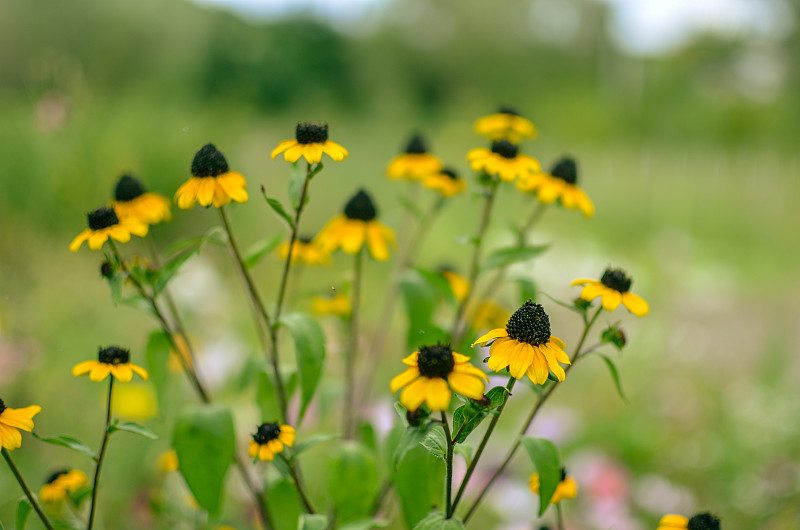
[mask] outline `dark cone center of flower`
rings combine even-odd
[[[258,427],[257,432],[252,436],[254,441],[260,445],[263,445],[272,440],[277,439],[280,433],[280,426],[276,423],[265,423]]]
[[[721,530],[721,523],[719,519],[710,513],[701,513],[693,516],[689,521],[687,527],[688,530]]]
[[[516,157],[518,153],[518,147],[514,144],[506,140],[500,140],[492,143],[491,150],[494,153],[498,154],[503,157],[508,159],[512,159]]]
[[[600,281],[605,286],[621,293],[629,291],[632,283],[632,279],[628,277],[622,269],[607,269],[603,274]]]
[[[441,171],[441,174],[445,175],[451,179],[453,180],[457,180],[460,178],[459,177],[455,170],[454,170],[450,168],[446,168]]]
[[[125,202],[135,199],[145,193],[144,187],[139,180],[130,175],[123,175],[118,182],[115,188],[114,197],[116,201]]]
[[[418,358],[418,367],[421,375],[425,377],[446,379],[453,369],[455,364],[452,349],[446,345],[437,344],[433,346],[421,346]]]
[[[422,154],[427,153],[427,149],[423,138],[420,134],[415,134],[409,141],[405,149],[405,154]]]
[[[377,214],[376,208],[369,194],[365,190],[361,189],[349,200],[344,209],[344,213],[347,218],[352,219],[361,220],[367,222],[376,218]]]
[[[559,178],[570,184],[577,184],[577,165],[573,158],[569,157],[562,157],[552,168],[550,174],[555,177]]]
[[[45,482],[47,484],[51,484],[57,480],[60,476],[65,475],[70,471],[66,469],[61,469],[63,470],[56,471],[49,475]]]
[[[309,122],[298,123],[296,127],[296,139],[298,143],[302,144],[323,143],[328,140],[328,125]]]
[[[215,177],[228,171],[229,167],[224,155],[216,149],[215,145],[209,143],[200,148],[194,156],[191,167],[191,174],[196,177]]]
[[[119,223],[119,219],[115,211],[111,208],[106,207],[102,207],[93,211],[88,214],[88,224],[89,228],[96,231],[113,226]]]
[[[7,408],[3,400],[1,398],[0,401],[0,415]]]
[[[551,334],[550,321],[542,306],[529,300],[525,304],[516,311],[509,319],[506,328],[507,333],[512,339],[538,346],[549,341]]]
[[[497,113],[502,114],[507,114],[511,115],[518,116],[520,115],[518,111],[513,107],[503,105],[505,106],[502,106],[498,109]]]
[[[117,346],[110,346],[108,347],[99,349],[98,357],[98,361],[102,363],[115,365],[128,363],[130,359],[130,351]]]

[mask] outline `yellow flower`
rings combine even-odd
[[[439,273],[446,279],[448,283],[456,301],[460,302],[464,300],[470,291],[470,283],[467,278],[460,275],[448,267],[443,267],[439,269]]]
[[[133,217],[119,217],[112,208],[102,207],[88,213],[88,227],[72,240],[69,250],[76,252],[84,241],[88,241],[88,245],[91,250],[99,250],[109,238],[125,243],[129,241],[132,234],[142,237],[148,234],[148,225]]]
[[[256,456],[261,460],[272,461],[277,454],[283,451],[285,446],[291,447],[294,443],[295,439],[295,429],[288,425],[279,425],[276,423],[265,423],[258,427],[257,431],[252,437],[249,447],[249,456],[255,458]]]
[[[442,163],[437,157],[427,151],[423,138],[417,134],[412,137],[407,146],[404,153],[394,158],[390,163],[387,169],[388,176],[392,179],[421,180],[428,176],[441,170],[442,168]]]
[[[389,257],[389,244],[394,245],[394,235],[392,230],[376,220],[377,212],[370,196],[362,189],[347,202],[343,214],[335,217],[319,232],[315,239],[325,253],[329,254],[339,248],[350,254],[359,253],[366,240],[371,256],[380,261],[386,261]]]
[[[33,416],[41,412],[41,407],[37,405],[30,406],[18,409],[13,409],[6,406],[2,399],[0,399],[0,447],[10,451],[21,447],[22,436],[19,430],[23,430],[29,432],[34,428]]]
[[[110,374],[122,383],[127,383],[131,381],[134,371],[141,376],[143,380],[148,380],[148,374],[146,370],[136,365],[130,363],[130,351],[116,346],[110,346],[108,347],[99,349],[98,360],[85,361],[78,364],[73,367],[72,372],[73,376],[79,376],[89,373],[90,381],[101,382]]]
[[[613,311],[622,303],[636,316],[641,317],[649,314],[649,306],[646,301],[639,296],[629,292],[632,280],[622,269],[610,268],[605,270],[600,280],[581,278],[572,281],[571,286],[584,285],[579,297],[587,301],[591,301],[598,297],[602,297],[602,307],[608,311]]]
[[[337,292],[334,296],[316,296],[312,298],[312,310],[315,314],[324,315],[333,315],[343,317],[349,316],[351,312],[351,304],[349,298],[341,292]]]
[[[321,162],[323,152],[327,154],[335,161],[341,161],[348,157],[348,151],[338,143],[328,140],[328,125],[309,122],[296,124],[296,139],[283,141],[271,152],[271,158],[275,159],[278,154],[283,153],[286,161],[294,163],[302,156],[309,164]]]
[[[330,263],[330,256],[326,253],[310,238],[297,238],[293,245],[291,264],[295,264],[302,263],[308,265],[322,265]],[[289,254],[289,241],[282,243],[278,248],[278,253],[281,259],[286,259]]]
[[[577,184],[577,166],[573,158],[564,157],[555,164],[549,174],[527,176],[517,181],[517,187],[523,191],[536,192],[538,200],[544,204],[548,204],[558,199],[561,205],[568,209],[579,209],[588,219],[595,214],[595,207],[584,191]]]
[[[170,201],[162,195],[154,192],[146,192],[141,182],[131,175],[123,175],[115,186],[114,199],[111,204],[119,218],[132,217],[146,224],[151,225],[171,220]]]
[[[60,502],[87,485],[88,481],[87,477],[84,472],[77,470],[62,470],[52,474],[47,480],[40,490],[39,495],[40,500],[44,503],[53,504]]]
[[[577,485],[573,478],[566,475],[566,471],[563,467],[561,470],[561,480],[558,484],[554,493],[550,501],[551,504],[556,504],[566,498],[574,499],[577,495]],[[540,485],[539,474],[535,472],[530,478],[530,488],[533,493],[538,494]]]
[[[477,339],[471,346],[478,344],[484,346],[491,342],[488,366],[491,370],[498,371],[507,367],[514,378],[519,379],[525,374],[536,384],[540,385],[547,381],[550,370],[561,383],[565,378],[565,372],[559,363],[571,364],[568,355],[564,352],[565,344],[561,339],[550,334],[550,321],[542,306],[529,300],[510,317],[505,328],[494,329]]]
[[[423,180],[423,185],[430,189],[438,191],[445,197],[451,197],[466,190],[466,182],[458,176],[456,172],[451,169],[447,168],[430,175]]]
[[[526,138],[531,138],[535,137],[537,132],[535,127],[530,121],[525,118],[521,117],[515,109],[508,107],[501,107],[496,113],[485,116],[477,120],[474,125],[475,131],[492,141],[503,140],[507,140],[513,143],[517,143]]]
[[[177,470],[179,463],[177,454],[174,449],[169,449],[171,450],[166,451],[159,456],[157,462],[157,466],[159,470],[165,473]]]
[[[392,379],[390,387],[393,394],[405,386],[399,397],[400,403],[411,412],[415,411],[424,403],[433,411],[446,411],[449,407],[453,391],[475,400],[482,399],[485,387],[484,381],[488,381],[488,377],[479,369],[471,365],[469,357],[455,352],[448,346],[439,344],[432,346],[424,346],[404,359],[403,363],[410,367]]]
[[[476,309],[472,317],[472,327],[476,330],[492,329],[503,326],[512,312],[508,309],[500,305],[492,300],[488,299],[481,302]]]
[[[707,512],[694,515],[689,519],[681,515],[677,515],[673,514],[664,516],[660,521],[657,530],[721,530],[721,522],[717,517]]]
[[[481,148],[472,149],[467,156],[473,170],[482,171],[489,175],[497,175],[502,181],[511,182],[518,178],[522,178],[539,172],[541,168],[538,162],[533,158],[518,153],[518,146],[506,140],[493,141],[491,149]]]
[[[138,421],[148,419],[154,417],[158,412],[158,407],[157,398],[153,389],[150,385],[145,385],[137,384],[135,385],[129,385],[115,389],[115,396],[113,404],[113,413],[117,416],[133,419]]]
[[[209,143],[200,148],[194,156],[191,167],[192,177],[179,188],[175,194],[174,200],[181,209],[189,209],[196,203],[206,207],[212,205],[218,208],[228,204],[232,201],[245,202],[249,199],[246,189],[246,182],[243,176],[236,172],[230,171],[227,161],[224,156],[214,145]]]

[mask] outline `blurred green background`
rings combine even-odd
[[[567,152],[579,160],[581,184],[598,208],[591,221],[574,212],[551,207],[531,239],[553,248],[527,270],[542,291],[564,300],[578,295],[568,282],[577,277],[597,277],[607,265],[623,266],[635,279],[633,290],[651,303],[651,314],[640,321],[622,309],[600,318],[605,324],[621,320],[631,340],[618,364],[630,404],[619,400],[601,362],[586,361],[552,401],[533,431],[554,438],[580,487],[579,499],[565,506],[573,529],[653,529],[662,513],[710,510],[722,516],[725,530],[800,528],[800,374],[798,322],[798,139],[800,116],[798,1],[705,1],[714,20],[746,4],[767,15],[725,28],[698,26],[678,45],[655,51],[632,49],[619,22],[625,3],[588,0],[510,0],[505,2],[393,0],[369,4],[352,14],[345,2],[256,16],[182,1],[6,0],[0,7],[0,395],[10,406],[43,405],[36,431],[45,436],[70,433],[93,446],[99,442],[104,387],[69,375],[71,365],[94,356],[98,345],[125,344],[141,354],[154,324],[127,306],[114,308],[99,274],[100,252],[69,253],[68,243],[84,226],[86,212],[106,203],[120,173],[133,170],[152,189],[170,196],[187,177],[194,150],[212,140],[248,180],[250,203],[232,209],[232,220],[245,246],[284,229],[260,198],[259,186],[285,201],[289,166],[268,156],[278,141],[292,137],[297,121],[327,121],[333,139],[350,149],[348,162],[328,165],[313,184],[311,205],[302,223],[309,233],[319,229],[360,185],[373,192],[385,223],[399,229],[405,214],[398,200],[405,187],[386,178],[385,167],[413,131],[423,131],[435,152],[471,179],[464,156],[484,141],[471,131],[474,119],[510,103],[537,125],[541,134],[522,148],[547,166]],[[201,361],[217,395],[236,404],[240,442],[259,419],[249,397],[237,389],[245,358],[257,348],[246,299],[223,247],[210,247],[186,269],[173,288],[203,349]],[[152,443],[120,435],[112,440],[100,514],[107,528],[148,528],[148,491],[160,483],[154,460],[170,443],[170,415],[192,397],[167,403],[149,424],[162,438]],[[458,241],[476,229],[481,202],[470,192],[449,202],[416,261],[431,268],[445,260],[466,273],[470,248]],[[531,471],[520,457],[518,469],[496,487],[477,526],[514,529],[537,528],[526,480]],[[23,449],[13,454],[36,489],[52,469],[69,465],[91,470],[79,456],[25,437]],[[512,240],[511,225],[527,217],[531,202],[509,186],[502,190],[488,244],[497,247]],[[201,234],[219,222],[215,212],[195,208],[152,230],[161,249],[179,237]],[[350,261],[340,255],[333,271],[306,270],[296,289],[295,307],[308,309],[308,297],[346,279]],[[497,465],[527,408],[523,398],[509,412],[484,466]],[[377,314],[392,265],[368,262],[367,314]],[[581,328],[573,315],[545,301],[556,334],[573,344]],[[11,525],[18,490],[7,471],[0,471],[0,522]],[[379,368],[376,417],[391,411],[387,380],[401,369],[399,362]],[[268,298],[274,295],[281,263],[271,258],[255,269]],[[398,361],[404,353],[404,322],[399,313],[391,332]],[[495,298],[510,309],[520,304],[512,288],[503,288]],[[338,340],[332,325],[329,364],[336,367]],[[368,332],[386,323],[367,321]],[[322,496],[324,482],[310,488]]]

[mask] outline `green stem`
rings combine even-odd
[[[564,530],[564,522],[562,510],[561,505],[560,503],[556,503],[557,522],[557,526],[558,530]]]
[[[507,454],[501,466],[497,469],[470,508],[464,518],[465,524],[473,514],[489,489],[507,466],[516,453],[520,446],[522,438],[529,428],[539,411],[550,396],[559,385],[555,384],[550,384],[546,390],[542,393],[528,416],[518,434],[517,439]],[[590,330],[602,311],[601,305],[591,319],[587,320],[584,314],[584,330],[571,359],[571,364],[565,368],[565,375],[571,369],[582,356],[581,350]]]
[[[354,276],[352,290],[349,343],[346,361],[345,400],[344,413],[344,439],[352,439],[355,434],[355,422],[357,414],[355,408],[355,371],[357,358],[361,291],[363,260],[364,250],[363,246],[354,256]]]
[[[447,444],[446,467],[446,518],[450,519],[453,513],[452,502],[453,462],[454,440],[451,436],[448,420],[445,411],[441,411],[442,424],[446,439]]]
[[[510,377],[506,386],[507,392],[506,392],[502,403],[493,417],[489,426],[468,468],[452,506],[451,513],[455,513],[455,510],[463,495],[469,481],[472,475],[493,431],[506,405],[516,382],[515,377]]]
[[[113,374],[109,374],[109,382],[106,413],[104,434],[96,462],[91,499],[90,512],[88,521],[87,530],[91,530],[93,528],[96,511],[100,475],[110,435],[109,429],[111,420],[112,400],[114,378]]]
[[[306,513],[314,514],[316,512],[306,494],[303,487],[299,474],[293,461],[287,458],[282,454],[277,455],[284,460],[288,467],[293,478],[298,495],[305,509]]]
[[[19,470],[13,461],[9,452],[5,448],[1,448],[2,455],[6,461],[17,481],[31,504],[44,525],[49,530],[54,530],[52,525],[44,513],[41,507],[27,485]]]
[[[235,455],[235,464],[240,473],[247,488],[252,494],[261,519],[267,529],[273,529],[274,525],[266,498],[266,492],[260,493],[257,487],[253,482],[247,470],[244,462],[237,452]]]

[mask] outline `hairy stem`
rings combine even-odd
[[[53,527],[49,520],[44,513],[41,507],[27,485],[19,470],[13,461],[9,452],[4,448],[0,448],[3,456],[16,479],[34,509],[44,525],[49,530],[53,530]]]
[[[442,424],[446,439],[447,444],[446,467],[446,518],[450,519],[453,513],[451,499],[452,501],[453,462],[454,440],[451,436],[447,417],[445,412],[442,410],[441,415]]]
[[[88,521],[87,530],[91,530],[93,528],[97,504],[97,497],[99,486],[100,475],[110,435],[109,430],[111,418],[112,397],[114,378],[113,374],[109,374],[109,382],[104,433],[98,456],[97,456],[91,497],[90,512]]]

